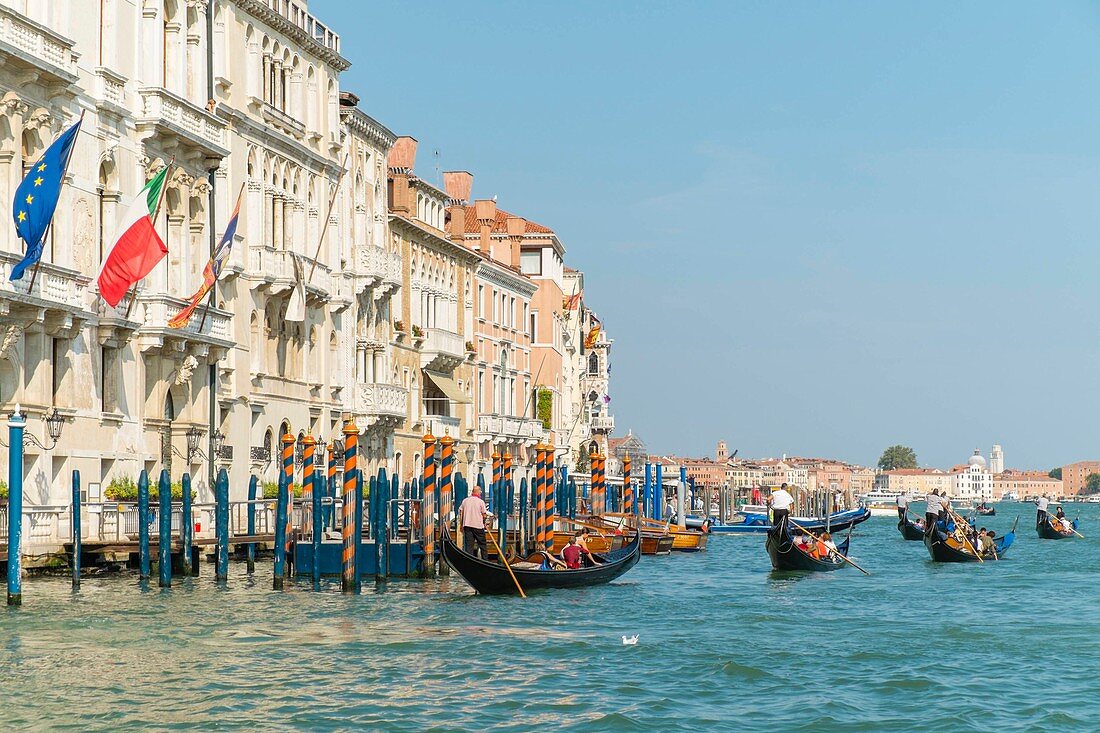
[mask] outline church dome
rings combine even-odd
[[[968,461],[968,465],[977,467],[982,469],[986,469],[986,459],[980,455],[980,449],[975,449],[974,453]]]

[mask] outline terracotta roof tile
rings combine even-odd
[[[465,232],[470,233],[480,233],[480,227],[476,214],[476,208],[468,205],[465,210]],[[495,221],[491,231],[495,234],[507,234],[507,218],[514,215],[497,207]],[[525,233],[530,234],[554,234],[552,229],[526,219]]]

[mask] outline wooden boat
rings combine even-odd
[[[924,530],[913,521],[907,518],[898,522],[898,528],[905,540],[910,541],[921,541],[924,537]]]
[[[444,561],[470,584],[477,593],[484,595],[508,595],[517,593],[516,582],[527,592],[537,589],[552,588],[572,588],[604,584],[620,576],[636,564],[641,554],[641,538],[637,535],[621,549],[595,556],[603,562],[594,566],[571,570],[540,570],[535,562],[510,562],[516,580],[502,564],[487,561],[461,550],[446,533],[441,540],[441,551]]]
[[[795,570],[819,572],[836,570],[848,563],[838,557],[830,558],[815,558],[799,547],[794,541],[789,526],[783,523],[768,533],[765,546],[775,570]],[[848,555],[850,536],[836,547],[842,555]]]
[[[977,506],[975,510],[978,515],[985,516],[993,516],[997,513],[995,507],[982,503]]]
[[[667,555],[671,554],[673,548],[674,540],[672,536],[667,534],[660,534],[648,533],[642,532],[642,554],[647,555]]]
[[[639,518],[643,535],[654,535],[658,537],[666,536],[672,538],[671,550],[682,552],[692,552],[705,551],[708,535],[704,532],[675,526],[653,519],[621,513],[609,513],[588,520],[594,522],[599,522],[614,530],[619,529],[629,532],[637,528]]]
[[[1051,516],[1047,515],[1045,521],[1036,527],[1039,538],[1055,540],[1075,537],[1074,530],[1065,531],[1054,526]],[[1076,529],[1076,521],[1071,526]]]
[[[865,507],[833,513],[828,519],[807,517],[793,517],[792,519],[807,530],[817,533],[825,531],[840,532],[868,520],[873,514]],[[715,523],[710,526],[710,534],[762,534],[768,532],[771,527],[767,512],[759,513],[743,508],[740,514],[742,520],[725,524]]]
[[[623,535],[589,533],[587,540],[587,544],[590,551],[594,553],[605,553],[623,547]],[[567,545],[570,538],[574,536],[574,532],[566,531],[555,531],[551,551],[555,554],[560,554],[561,550]]]
[[[970,550],[968,545],[938,529],[931,534],[922,538],[933,562],[979,562],[979,557]],[[981,560],[988,561],[1002,559],[1014,541],[1016,524],[1014,522],[1013,529],[1003,536],[998,538],[994,542],[996,556],[991,554],[982,556]]]

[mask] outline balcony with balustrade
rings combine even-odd
[[[75,42],[36,22],[7,6],[0,3],[0,54],[3,58],[3,65],[30,70],[39,75],[42,80],[50,83],[73,84],[78,81],[77,54],[73,51]],[[15,70],[9,67],[8,72]]]
[[[495,414],[484,414],[479,416],[478,423],[478,442],[488,441],[492,443],[515,443],[531,445],[541,442],[550,442],[550,431],[545,429],[541,420],[531,418],[508,416],[503,416]]]
[[[207,158],[220,159],[228,155],[226,123],[206,110],[163,87],[150,86],[139,89],[140,107],[135,121],[139,133],[164,135],[167,139],[184,141]]]
[[[33,325],[42,326],[50,335],[72,337],[92,315],[85,307],[91,277],[76,270],[45,262],[39,262],[37,276],[32,269],[27,271],[20,280],[10,281],[11,269],[22,259],[21,255],[0,251],[0,326],[14,327],[25,329]]]
[[[614,417],[609,415],[600,415],[591,418],[590,427],[592,433],[610,433],[614,431],[615,423]]]
[[[356,423],[362,428],[378,425],[395,426],[408,416],[408,390],[400,386],[380,383],[358,383],[356,387],[355,402]]]
[[[142,324],[138,330],[138,343],[142,351],[162,352],[168,354],[189,354],[201,358],[217,359],[225,355],[234,344],[232,329],[232,313],[212,306],[207,310],[205,302],[198,307],[187,325],[181,328],[172,328],[167,323],[185,307],[187,301],[170,295],[153,293],[155,294],[139,294],[134,309],[141,316],[135,316]]]
[[[399,254],[390,252],[380,247],[370,246],[363,246],[358,249],[358,270],[356,274],[360,279],[362,285],[356,289],[361,292],[364,287],[376,287],[376,298],[395,292],[400,287],[402,280],[402,262]]]
[[[466,354],[465,345],[461,337],[456,333],[444,329],[434,328],[429,328],[424,330],[424,341],[420,349],[422,368],[449,373],[465,359]]]

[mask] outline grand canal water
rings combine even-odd
[[[603,588],[539,593],[528,599],[476,597],[458,577],[428,582],[392,581],[382,590],[344,597],[333,584],[317,594],[306,584],[271,593],[269,564],[252,581],[237,563],[224,589],[207,577],[178,581],[172,590],[142,589],[133,576],[91,578],[74,595],[64,579],[30,579],[21,610],[0,609],[0,727],[6,730],[124,730],[143,726],[156,729],[444,731],[448,730],[769,731],[783,729],[826,731],[1100,730],[1100,619],[1095,571],[1100,557],[1100,507],[1082,509],[1083,541],[1039,541],[1033,530],[1033,506],[1001,504],[1000,515],[983,523],[1002,532],[1021,514],[1019,538],[1005,562],[982,565],[932,565],[921,542],[903,542],[890,519],[873,518],[853,535],[852,556],[873,574],[869,578],[849,569],[829,574],[784,576],[771,573],[761,538],[714,537],[708,553],[646,559],[619,581]],[[640,634],[637,646],[623,646],[623,634]]]

